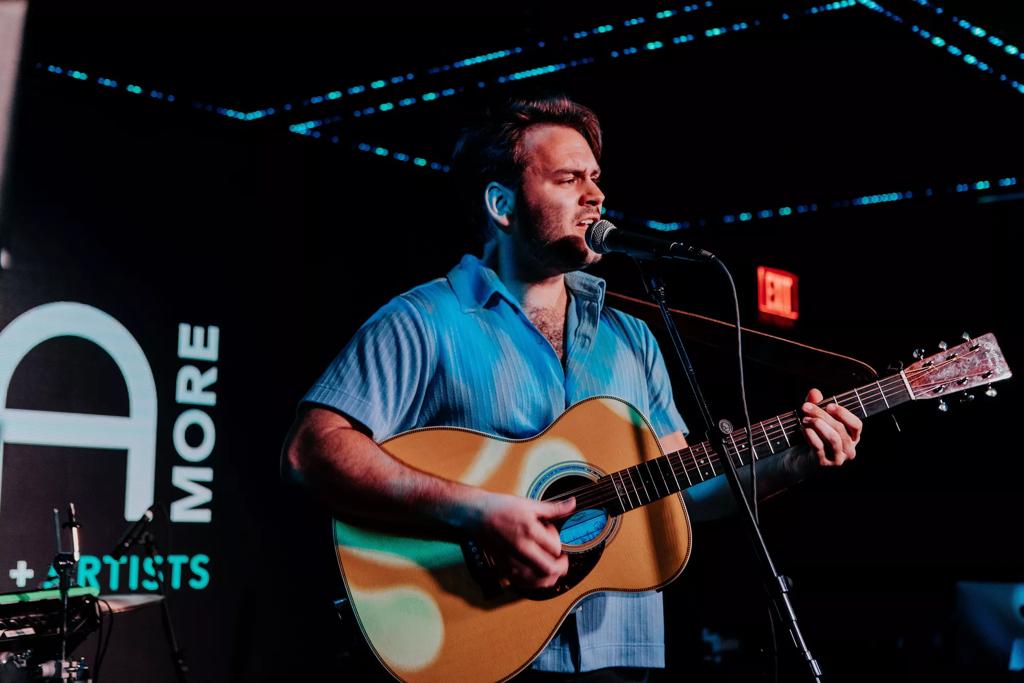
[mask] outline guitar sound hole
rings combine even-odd
[[[563,545],[570,551],[590,544],[601,537],[609,526],[609,514],[602,508],[590,508],[576,511],[568,518],[556,524]],[[568,493],[584,485],[591,484],[592,480],[582,476],[565,476],[553,482],[543,494],[543,499],[548,499]]]
[[[574,513],[570,518],[563,522],[559,529],[559,535],[564,546],[579,546],[587,544],[600,536],[607,525],[608,517],[606,512],[602,509],[588,509]]]
[[[553,588],[537,589],[522,593],[525,597],[535,600],[544,600],[557,596],[574,587],[584,579],[596,565],[615,527],[615,520],[602,508],[592,508],[575,511],[569,518],[556,524],[565,550],[569,556],[569,571]],[[557,478],[543,491],[540,497],[546,500],[561,496],[593,482],[594,478],[576,474],[569,474]]]

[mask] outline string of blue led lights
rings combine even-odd
[[[361,152],[371,153],[377,156],[390,158],[403,163],[411,163],[415,166],[446,173],[450,172],[450,165],[438,162],[430,161],[424,158],[410,155],[406,153],[364,143],[359,143],[354,147]],[[333,136],[330,141],[335,144],[339,144],[339,140],[337,136]]]
[[[605,208],[602,213],[612,219],[643,226],[655,230],[669,232],[718,224],[724,225],[776,218],[780,218],[818,212],[822,207],[836,209],[886,204],[918,198],[931,198],[939,195],[969,193],[1016,186],[1019,182],[1017,176],[1006,176],[993,181],[986,179],[969,181],[938,188],[929,186],[915,192],[911,190],[872,194],[831,201],[823,204],[809,203],[725,214],[712,219],[698,219],[667,222],[644,218],[613,209]],[[355,146],[359,151],[437,171],[450,172],[450,166],[439,162],[430,162],[424,158],[366,143],[360,143]],[[339,145],[339,138],[334,135],[329,141]]]
[[[592,55],[555,63],[542,65],[503,74],[489,80],[478,80],[470,85],[434,89],[417,95],[356,108],[347,113],[355,119],[440,100],[464,92],[469,88],[479,89],[511,83],[593,64],[598,60]],[[607,53],[610,58],[617,59],[655,51],[667,46],[691,43],[700,37],[710,39],[760,26],[761,20],[754,19],[708,28],[702,32],[674,35],[668,31],[659,39],[655,37],[641,45],[613,48]],[[241,121],[255,121],[296,109],[297,105],[290,103],[248,112],[201,102],[192,102],[193,108]],[[524,52],[518,47],[460,60],[451,64],[430,69],[430,73],[443,73],[493,61]],[[857,0],[841,0],[811,7],[797,12],[782,12],[778,17],[785,22],[797,15],[811,16],[858,6]],[[375,91],[414,80],[416,75],[410,72],[404,75],[375,80],[366,85],[352,86],[346,90],[349,95]],[[652,22],[693,13],[700,9],[712,7],[714,3],[710,0],[685,6],[677,10],[669,9],[655,13]],[[176,98],[159,90],[128,83],[123,89],[131,94],[147,94],[154,99],[175,103]],[[88,74],[76,70],[38,63],[36,67],[57,75],[67,75],[79,81],[92,81]],[[579,40],[609,33],[616,27],[607,24],[563,36],[563,40]],[[290,125],[290,131],[301,133],[341,119],[337,115]],[[304,100],[302,106],[338,100],[344,96],[342,90],[336,90]],[[621,22],[623,29],[647,24],[646,17],[634,17]],[[114,89],[120,88],[117,80],[100,76],[94,80],[99,85]],[[537,45],[542,48],[548,44],[541,40]]]
[[[1024,95],[1024,83],[1004,72],[998,70],[990,64],[952,42],[945,37],[913,23],[910,28],[913,33],[936,47],[957,58],[981,72],[994,76],[1001,82],[1005,83],[1018,92]],[[882,7],[872,0],[859,0],[862,5],[900,24],[907,24],[904,18]],[[960,18],[953,17],[956,26],[967,30],[976,37],[992,37],[986,30]],[[1006,54],[1023,58],[1017,48],[996,37],[995,42],[989,41],[992,45],[1001,46]],[[913,0],[919,5],[934,10],[937,15],[945,15],[945,10],[925,0]]]
[[[1017,186],[1019,181],[1017,176],[1006,176],[993,180],[987,179],[973,180],[940,187],[928,186],[919,189],[878,193],[820,203],[812,202],[723,214],[715,217],[672,221],[664,221],[641,217],[605,207],[602,212],[607,217],[659,231],[670,232],[696,227],[724,225],[816,213],[823,209],[838,209],[879,205],[915,199],[926,199],[942,195],[972,193]],[[432,170],[450,173],[450,165],[439,162],[432,162],[422,157],[363,142],[353,145],[358,151]],[[326,139],[333,144],[341,144],[338,135]]]
[[[614,23],[608,23],[587,29],[577,30],[562,36],[560,41],[538,41],[530,46],[516,46],[457,60],[453,63],[427,68],[424,73],[427,77],[454,72],[462,72],[468,68],[501,60],[563,43],[578,41],[610,33],[618,28],[624,30],[647,24],[648,17],[633,17]],[[297,106],[310,106],[340,99],[346,95],[353,96],[405,83],[416,78],[416,74],[412,72],[403,75],[371,81],[368,86],[362,84],[338,89],[302,100],[299,105],[286,104],[278,108],[269,108],[269,112],[288,111]],[[685,15],[714,6],[713,0],[705,0],[701,2],[682,5],[676,9],[666,9],[655,13],[650,20],[657,21]],[[435,88],[416,97],[403,98],[397,102],[397,106],[404,107],[419,102],[429,102],[456,94],[453,88]],[[394,108],[395,102],[387,102],[371,107],[360,107],[353,112],[354,116],[370,115],[382,111],[388,111]],[[525,74],[534,70],[525,70],[504,76],[510,80],[518,80],[562,69]],[[536,67],[542,70],[548,67]]]
[[[879,193],[821,203],[806,203],[725,214],[711,218],[667,222],[650,219],[645,219],[611,210],[607,212],[610,217],[623,220],[655,230],[664,231],[675,231],[695,227],[723,225],[769,219],[781,218],[817,212],[823,208],[838,209],[876,205],[915,199],[930,198],[941,195],[980,192],[997,188],[1006,188],[1016,186],[1019,182],[1017,176],[1006,176],[993,180],[985,179],[962,182],[947,186],[937,187],[927,186],[915,191],[911,190]]]
[[[750,211],[736,212],[716,217],[666,222],[632,216],[613,210],[608,210],[609,217],[664,231],[680,230],[695,226],[737,223],[811,213],[819,210],[818,202]],[[666,35],[639,45],[612,49],[606,55],[613,60],[658,50],[673,45],[689,44],[700,38],[710,39],[763,25],[761,20],[753,19],[705,29],[694,34]],[[886,203],[950,192],[984,191],[993,187],[989,180],[977,180],[941,189],[927,188],[917,191],[888,192],[828,202],[828,208],[843,208]],[[474,87],[480,88],[518,81],[595,63],[598,58],[590,56],[522,70],[498,76],[489,82],[478,80]],[[466,91],[465,85],[430,91],[420,95],[353,110],[349,114],[355,118],[439,100]],[[438,172],[450,172],[448,164],[361,141],[352,145],[357,151]],[[904,23],[904,19],[871,0],[840,0],[810,7],[795,13],[782,12],[777,17],[785,22],[798,15],[812,16],[858,6],[864,6],[898,23]],[[1024,85],[994,71],[991,66],[923,28],[912,26],[913,32],[984,72],[993,73],[1024,94]],[[339,136],[326,136],[319,128],[342,121],[344,117],[340,114],[290,125],[289,132],[341,145]],[[239,120],[251,121],[294,109],[292,105],[247,112],[196,102],[191,107]],[[513,48],[466,59],[427,70],[430,75],[459,70],[522,53],[523,48]],[[953,17],[958,26],[1016,56],[1016,48],[985,30],[962,19]],[[353,86],[347,90],[350,95],[374,91],[413,80],[416,74],[409,74],[370,82],[369,86]],[[170,103],[178,101],[174,95],[130,83],[123,88],[126,92]],[[616,27],[610,23],[564,36],[563,41],[583,39],[612,32]],[[92,80],[85,72],[37,63],[37,68],[85,82]],[[714,4],[709,0],[700,4],[685,5],[679,10],[663,10],[654,16],[655,21],[695,11]],[[344,95],[338,90],[303,101],[312,104],[341,99]],[[97,76],[96,85],[111,89],[120,89],[118,80]],[[1016,186],[1017,178],[1010,176],[995,180],[995,187]],[[643,16],[622,21],[624,29],[647,23]],[[944,11],[926,0],[915,0],[919,5],[933,9],[940,16]]]
[[[354,96],[406,83],[417,78],[414,72],[403,74],[337,89],[303,99],[299,104],[287,103],[247,112],[232,108],[197,102],[193,102],[193,108],[241,121],[259,120],[296,109],[336,101],[346,96]],[[527,49],[519,46],[457,60],[452,63],[427,69],[425,73],[431,76],[457,71],[521,54]],[[498,78],[499,83],[512,82],[559,71],[581,65],[577,59],[567,63],[555,64],[517,71]],[[406,97],[397,101],[397,107],[407,107],[413,104],[431,102],[464,91],[465,87],[455,88],[439,88],[422,93],[417,97]],[[712,0],[684,5],[679,8],[659,11],[653,16],[656,21],[691,13],[714,5]],[[612,24],[605,24],[591,29],[581,30],[563,36],[562,41],[576,41],[609,33],[617,28]],[[57,75],[67,75],[80,81],[90,81],[88,73],[55,65],[44,65],[40,63],[35,66]],[[123,90],[133,94],[148,94],[153,98],[174,102],[176,98],[157,90],[147,89],[135,84],[127,84]],[[396,102],[382,102],[377,105],[354,110],[351,114],[355,117],[390,111],[396,107]],[[634,17],[621,22],[621,28],[629,28],[646,24],[646,17]],[[116,89],[120,87],[118,81],[103,76],[95,79],[98,85]],[[547,41],[538,41],[533,49],[545,49],[548,45]],[[477,83],[479,88],[487,84]]]
[[[418,99],[414,97],[405,98],[397,102],[389,101],[352,110],[349,114],[354,118],[360,118],[432,101],[464,92],[471,89],[477,90],[594,64],[605,56],[586,55],[574,60],[545,65],[501,75],[489,81],[477,79],[474,83],[421,94]],[[618,59],[648,53],[675,45],[689,44],[701,38],[711,39],[761,26],[762,19],[751,19],[720,26],[712,26],[696,33],[672,35],[668,30],[662,37],[654,37],[643,44],[612,48],[606,54],[609,59]],[[858,6],[857,0],[840,0],[835,2],[810,7],[795,13],[783,12],[777,16],[782,21],[787,21],[798,15],[811,16]],[[328,119],[315,119],[297,125],[306,129],[316,128],[326,123]],[[641,18],[626,21],[639,26]],[[336,122],[340,119],[334,118],[329,122]]]
[[[729,213],[713,218],[671,221],[642,218],[609,208],[604,213],[610,218],[645,226],[650,229],[669,232],[700,226],[719,224],[725,225],[752,221],[786,217],[817,212],[822,208],[817,202]],[[909,200],[915,198],[928,198],[942,194],[986,191],[994,187],[1004,188],[1017,185],[1016,176],[1006,176],[993,182],[985,179],[959,183],[943,188],[926,187],[917,191],[909,190],[879,193],[828,202],[825,206],[832,209],[868,206]],[[856,6],[861,4],[903,24],[902,18],[870,0],[841,0],[803,10],[809,16]],[[702,36],[709,38],[749,29],[752,25],[759,26],[761,21],[740,22],[727,26],[706,29]],[[612,59],[660,49],[666,45],[664,41],[650,41],[642,47],[633,47],[611,51]],[[312,121],[290,127],[293,132],[320,138],[320,131],[311,130],[321,125],[338,121],[342,117],[333,117],[326,119]],[[358,150],[401,161],[409,161],[410,155],[403,153],[390,152],[387,148],[360,143]],[[692,33],[673,37],[670,42],[677,45],[690,42],[697,38]],[[448,170],[447,166],[435,162],[430,166],[436,170]],[[966,54],[968,64],[978,66],[978,62]],[[412,157],[420,160],[419,166],[426,166],[426,160],[419,157]],[[789,20],[792,16],[783,12],[781,20]],[[915,0],[926,4],[928,0]],[[336,136],[331,141],[338,142]]]
[[[913,32],[981,71],[993,74],[1019,92],[1024,93],[1024,83],[1005,74],[997,72],[987,63],[942,37],[916,25],[911,27]],[[427,91],[417,96],[382,102],[353,110],[349,114],[354,118],[388,112],[453,96],[466,90],[465,85]],[[591,64],[597,61],[593,56],[536,67],[498,76],[492,83],[477,80],[476,89],[513,82]],[[291,103],[248,112],[194,101],[192,107],[240,121],[257,120],[296,109]],[[608,54],[614,60],[664,48],[667,44],[678,45],[694,42],[699,34],[676,35],[648,41],[643,45],[611,49]],[[905,23],[902,18],[871,0],[842,0],[801,10],[798,14],[812,16],[861,5],[899,23]],[[460,60],[451,64],[429,69],[430,74],[443,73],[497,60],[523,52],[523,48],[519,47]],[[1003,49],[1006,54],[1024,59],[1020,50],[987,30],[958,17],[952,16],[955,25]],[[377,90],[414,80],[415,74],[409,73],[387,79],[376,79],[368,85],[351,86],[346,91],[351,95]],[[759,26],[760,19],[705,29],[701,37],[713,38]],[[128,82],[123,88],[126,92],[172,103],[176,101],[175,95]],[[90,76],[82,71],[38,63],[36,67],[57,75],[65,75],[78,81],[90,81]],[[664,10],[653,15],[656,20],[690,13],[714,5],[708,0],[703,3],[685,5],[679,10]],[[616,27],[607,24],[563,36],[563,40],[577,40],[609,33]],[[299,132],[342,120],[338,115],[291,125],[292,132]],[[303,106],[342,99],[342,90],[335,90],[303,101]],[[119,89],[119,82],[113,78],[97,77],[95,82],[104,88]],[[933,10],[938,15],[945,15],[944,9],[926,0],[913,0],[918,4]],[[635,17],[622,21],[623,28],[646,24],[646,17]],[[779,17],[784,21],[791,19],[793,14],[784,11]]]
[[[979,39],[983,39],[995,48],[999,48],[1007,55],[1024,61],[1024,53],[1021,49],[988,30],[956,15],[947,14],[945,9],[926,0],[913,0],[916,4],[932,10],[936,15],[947,16],[954,25],[968,32],[973,36]]]
[[[611,49],[608,53],[608,58],[617,59],[655,51],[670,45],[679,45],[691,43],[700,38],[710,39],[746,30],[763,24],[758,18],[722,26],[711,27],[695,34],[667,35],[661,40],[650,40],[642,45]],[[598,61],[598,57],[588,56],[576,60],[543,66],[499,76],[490,82],[479,80],[471,88],[481,89],[494,85],[499,85],[593,64]],[[355,119],[418,104],[417,98],[406,98],[397,102],[390,101],[348,112]],[[858,6],[856,0],[840,0],[823,5],[815,6],[802,10],[802,14],[810,16]],[[288,130],[295,133],[304,134],[313,129],[342,120],[341,114],[291,125]],[[443,97],[447,97],[467,91],[466,85],[437,92],[429,92],[420,96],[419,102],[431,102]],[[793,14],[784,12],[779,15],[780,21],[787,21],[793,18]]]
[[[759,26],[762,22],[756,19],[706,29],[698,34],[666,35],[661,39],[650,40],[641,45],[612,48],[607,54],[612,58],[628,57],[657,50],[669,45],[679,45],[693,42],[698,37],[713,38]],[[386,101],[352,110],[348,113],[355,118],[390,112],[415,105],[437,101],[467,91],[466,84],[455,87],[439,88],[393,101]],[[479,89],[495,85],[502,85],[592,64],[598,60],[593,56],[584,56],[576,59],[524,69],[500,75],[490,81],[478,80],[469,87]],[[294,110],[297,106],[290,103],[249,112],[194,101],[192,107],[240,121],[252,121]],[[462,60],[429,70],[435,73],[443,73],[521,53],[523,48],[514,48]],[[350,95],[374,91],[413,80],[416,74],[407,74],[373,81],[368,85],[357,85],[346,89]],[[796,14],[813,15],[857,6],[856,0],[843,0],[811,7],[796,13],[782,12],[780,17],[784,22]],[[710,0],[697,4],[684,5],[680,10],[663,10],[654,16],[655,20],[684,15],[714,5]],[[78,80],[90,81],[88,74],[54,65],[37,64],[37,68],[44,68],[51,73],[72,75]],[[303,106],[338,100],[344,96],[341,90],[336,90],[303,100]],[[572,34],[572,41],[609,33],[615,28],[606,25]],[[130,84],[124,90],[134,94],[148,93],[155,99],[165,99],[161,91]],[[308,129],[340,120],[334,116],[292,125]],[[623,20],[622,26],[627,28],[646,24],[644,16]],[[97,78],[96,82],[107,87],[118,88],[118,81],[108,78]],[[172,103],[176,99],[171,94],[165,100]],[[537,46],[543,47],[547,44],[542,40]]]
[[[110,89],[120,89],[121,87],[117,80],[104,77],[97,77],[93,79],[85,72],[74,69],[66,69],[56,65],[45,65],[37,62],[36,68],[58,76],[65,76],[72,79],[84,82],[94,80],[97,85]],[[147,95],[153,99],[171,103],[176,101],[175,96],[156,89],[149,89],[133,83],[126,83],[123,88],[124,91],[135,95]]]

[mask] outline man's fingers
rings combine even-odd
[[[825,454],[824,458],[831,465],[840,465],[848,459],[853,448],[852,443],[848,444],[849,438],[844,439],[845,433],[838,430],[826,419],[808,417],[803,420],[808,439],[817,452],[819,445],[823,451],[826,442],[832,453],[831,460]],[[819,462],[823,459],[822,453],[818,452]],[[810,438],[810,433],[816,437],[816,441]]]
[[[550,520],[563,518],[571,514],[575,504],[573,499],[562,501],[541,501],[495,493],[489,516],[485,518],[483,530],[488,548],[497,566],[507,573],[508,579],[523,587],[549,587],[555,584],[559,578],[567,573],[569,561],[563,550],[557,527]]]
[[[863,424],[862,420],[845,407],[833,403],[826,406],[827,413],[833,417],[845,427],[854,444],[859,442]]]
[[[802,423],[816,432],[822,445],[826,443],[831,447],[832,453],[831,464],[839,465],[856,457],[856,445],[859,441],[863,425],[862,420],[844,407],[833,402],[823,407],[816,404],[813,400],[821,397],[821,392],[813,388],[808,395],[808,402],[803,404],[802,409],[806,416]],[[819,445],[812,443],[816,451]],[[823,459],[819,453],[819,460]]]
[[[531,538],[543,549],[553,557],[559,557],[562,553],[562,545],[560,537],[557,530],[554,525],[540,523],[530,529]]]
[[[557,584],[558,580],[567,573],[568,565],[568,558],[563,556],[561,564],[565,567],[560,566],[558,572],[552,573],[539,572],[527,564],[513,558],[508,558],[508,575],[515,585],[532,588],[549,588]]]
[[[564,501],[553,502],[541,501],[536,504],[538,524],[532,525],[529,530],[531,538],[555,558],[562,554],[562,544],[557,530],[553,524],[548,523],[549,520],[560,520],[570,515],[575,507],[575,499],[571,498]]]
[[[548,575],[555,574],[560,576],[564,573],[563,568],[563,563],[567,572],[567,558],[557,557],[548,552],[532,539],[522,539],[514,546],[519,557],[514,557],[525,564],[538,575]]]
[[[835,465],[841,465],[847,459],[847,455],[843,438],[835,428],[826,420],[815,421],[815,425],[818,432],[830,446],[832,451],[832,460]]]
[[[542,501],[538,503],[538,518],[545,520],[557,520],[569,516],[575,508],[575,497],[560,501]]]
[[[855,443],[859,440],[863,425],[862,420],[845,407],[832,401],[823,407],[816,404],[823,402],[822,393],[816,389],[812,389],[808,394],[806,402],[802,405],[802,410],[807,416],[818,417],[833,420],[837,423],[834,427],[842,426]]]
[[[804,427],[803,431],[806,438],[817,458],[821,466],[833,466],[832,461],[828,459],[825,450],[824,443],[815,431],[809,427]]]

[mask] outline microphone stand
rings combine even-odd
[[[63,679],[70,668],[67,658],[68,625],[69,617],[69,593],[72,581],[71,575],[75,568],[80,557],[79,540],[78,530],[80,526],[76,518],[74,503],[68,503],[68,521],[62,525],[60,518],[60,514],[57,508],[53,508],[53,512],[56,537],[57,552],[52,563],[59,579],[58,585],[61,604],[60,654],[59,672]],[[71,552],[65,552],[63,545],[63,527],[71,530]]]
[[[164,599],[160,601],[163,625],[175,670],[176,678],[179,683],[188,683],[189,668],[184,655],[184,651],[178,646],[173,626],[166,593],[163,573],[157,566],[155,561],[156,553],[155,536],[149,531],[145,531],[140,540],[153,567],[160,594]]]
[[[801,659],[806,663],[811,680],[820,683],[822,674],[821,668],[810,652],[797,623],[797,617],[789,598],[790,584],[789,578],[779,573],[776,569],[740,481],[736,467],[726,448],[725,439],[733,432],[733,425],[727,420],[715,421],[700,388],[695,371],[687,353],[678,329],[668,309],[665,283],[653,267],[648,273],[637,260],[648,293],[660,310],[677,356],[681,363],[698,407],[709,439],[715,446],[725,467],[725,474],[740,511],[739,515],[747,531],[759,561],[767,590],[776,613],[784,622]],[[714,256],[713,261],[725,270],[724,264]],[[752,454],[750,467],[754,467],[755,459]]]

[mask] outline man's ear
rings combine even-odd
[[[508,228],[511,222],[511,215],[515,208],[515,192],[503,184],[493,181],[486,186],[484,199],[486,211],[490,219],[499,229]]]

